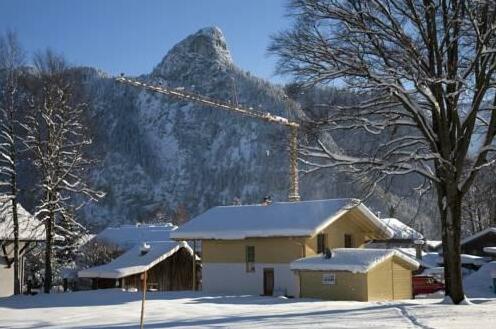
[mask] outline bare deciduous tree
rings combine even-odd
[[[480,173],[476,178],[465,196],[462,208],[462,236],[469,236],[479,232],[490,227],[496,226],[496,166],[486,168],[482,169]]]
[[[464,299],[460,262],[461,207],[464,196],[470,188],[479,170],[494,163],[496,124],[496,97],[494,75],[496,67],[496,5],[493,0],[292,0],[290,6],[295,22],[292,28],[275,36],[270,50],[280,57],[279,72],[293,74],[302,84],[324,84],[336,79],[341,85],[363,94],[362,100],[354,105],[333,108],[316,126],[323,130],[330,129],[361,130],[373,136],[390,133],[392,137],[379,145],[373,154],[344,154],[336,152],[327,146],[322,134],[317,134],[314,144],[302,148],[306,163],[315,169],[337,167],[379,182],[389,176],[415,173],[425,179],[425,186],[434,185],[441,221],[445,268],[446,292],[456,304]],[[479,144],[475,145],[473,137],[480,134]]]
[[[75,198],[95,201],[103,195],[89,187],[85,181],[85,172],[92,162],[87,159],[84,152],[86,147],[92,142],[87,136],[86,128],[82,119],[82,114],[86,106],[73,97],[77,87],[70,75],[71,71],[63,58],[49,51],[35,57],[36,78],[32,82],[30,89],[33,93],[32,102],[32,113],[28,116],[26,144],[31,151],[34,164],[39,172],[40,180],[39,187],[41,199],[37,209],[37,216],[45,225],[46,236],[45,257],[45,272],[44,289],[45,293],[49,293],[52,285],[53,274],[54,248],[63,246],[63,243],[57,245],[56,240],[64,240],[71,237],[73,227],[81,227],[75,216],[77,209],[73,205]]]
[[[18,145],[20,141],[19,126],[20,109],[19,90],[19,79],[21,72],[21,67],[24,61],[24,54],[22,49],[18,42],[16,35],[12,32],[8,32],[0,38],[0,74],[4,80],[2,84],[2,93],[0,103],[0,186],[6,189],[6,193],[11,199],[11,210],[13,226],[14,246],[14,294],[20,294],[22,290],[20,275],[19,221],[17,207],[18,201],[17,197],[18,193],[17,181]]]

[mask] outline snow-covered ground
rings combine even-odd
[[[396,302],[329,302],[306,299],[286,299],[271,297],[235,296],[207,296],[201,293],[185,292],[170,292],[168,293],[148,293],[145,318],[147,328],[308,328],[470,328],[475,326],[479,329],[486,328],[493,328],[496,321],[496,299],[474,299],[474,305],[457,306],[440,304],[441,299],[421,299]],[[0,298],[0,328],[133,328],[138,328],[140,309],[140,294],[123,292],[116,290],[101,290],[61,294]]]

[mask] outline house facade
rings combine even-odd
[[[171,234],[172,239],[201,240],[202,246],[202,290],[209,293],[227,293],[238,294],[299,296],[300,292],[299,278],[290,268],[290,263],[298,259],[322,253],[328,249],[341,248],[361,248],[367,240],[391,238],[394,233],[361,203],[353,199],[334,199],[296,202],[279,202],[266,205],[249,205],[216,207],[193,219]]]

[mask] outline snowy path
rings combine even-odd
[[[469,328],[477,324],[477,329],[490,328],[496,323],[496,300],[479,300],[479,304],[462,306],[442,305],[435,299],[369,303],[351,302],[328,302],[306,299],[294,300],[266,297],[243,296],[239,297],[210,296],[189,292],[175,292],[171,293],[150,293],[145,316],[147,328],[421,328],[425,329],[438,328]],[[126,293],[115,290],[102,290],[45,296],[0,298],[0,328],[112,328],[129,329],[138,327],[140,306],[139,293]]]

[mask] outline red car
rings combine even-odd
[[[424,294],[429,294],[437,292],[445,289],[445,285],[441,282],[432,277],[423,275],[422,275],[412,277],[413,293],[414,296]]]

